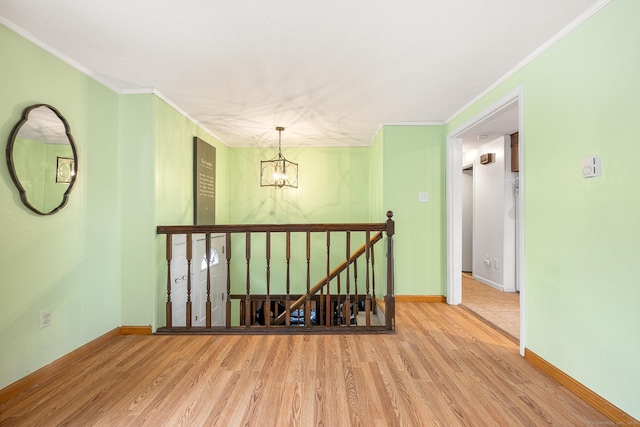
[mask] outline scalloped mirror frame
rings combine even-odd
[[[53,106],[46,104],[36,104],[26,108],[23,112],[22,118],[14,127],[10,135],[6,150],[6,159],[10,175],[20,194],[20,198],[24,205],[32,211],[40,215],[50,215],[55,213],[62,209],[68,202],[69,195],[75,184],[78,172],[78,160],[76,147],[71,133],[69,124],[62,114]],[[64,126],[65,134],[71,148],[73,159],[73,170],[71,175],[71,179],[66,190],[63,194],[59,205],[46,213],[31,204],[28,199],[27,193],[19,178],[15,167],[13,154],[16,140],[20,130],[29,120],[29,114],[34,110],[41,107],[45,107],[52,111],[58,118]]]

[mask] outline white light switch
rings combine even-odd
[[[582,177],[585,178],[596,177],[600,176],[601,172],[601,165],[600,156],[591,156],[582,159]]]
[[[429,193],[427,192],[419,192],[418,195],[418,201],[421,202],[428,202],[429,200]]]

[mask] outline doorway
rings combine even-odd
[[[462,213],[463,199],[463,143],[470,138],[478,138],[509,134],[519,132],[518,162],[520,166],[520,177],[518,181],[518,196],[514,208],[516,218],[514,266],[515,280],[520,290],[518,299],[520,308],[519,318],[520,354],[524,355],[525,339],[525,313],[524,252],[524,223],[523,218],[524,178],[523,119],[523,90],[520,86],[448,134],[446,142],[446,157],[447,241],[447,303],[456,305],[462,303],[463,239]]]

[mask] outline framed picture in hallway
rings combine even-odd
[[[61,157],[57,156],[56,175],[56,183],[71,183],[72,178],[74,174],[74,157]]]
[[[205,141],[197,137],[194,137],[194,154],[193,177],[194,205],[194,225],[211,225],[215,224],[216,165],[216,149]]]

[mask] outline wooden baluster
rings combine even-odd
[[[259,301],[252,299],[251,302],[251,306],[250,315],[253,316],[255,316],[255,314],[257,310]],[[254,317],[253,318],[253,324],[256,324],[255,319],[255,317]],[[262,302],[264,305],[264,300]]]
[[[278,317],[280,313],[279,306],[281,305],[277,303],[273,305],[274,312],[273,310],[274,316],[274,318]]]
[[[347,230],[346,235],[346,293],[343,308],[343,315],[346,325],[350,327],[351,321],[351,309],[350,286],[350,240],[351,232]]]
[[[365,306],[366,326],[369,327],[371,326],[371,306],[370,283],[370,254],[371,250],[370,235],[370,231],[367,231],[365,238],[366,239],[365,244]]]
[[[385,298],[385,311],[386,329],[390,330],[393,329],[395,322],[395,307],[394,284],[394,258],[393,249],[394,221],[391,219],[393,215],[392,211],[387,211],[387,227],[386,231],[387,235],[387,294]]]
[[[332,318],[334,319],[334,324],[338,320],[339,321],[338,325],[343,324],[344,314],[344,306],[340,304],[341,290],[342,273],[339,273],[336,278],[337,282],[336,285],[336,301],[332,304],[334,304],[335,308],[331,310],[332,314]],[[334,312],[337,316],[337,320],[335,314]]]
[[[323,286],[320,290],[319,305],[319,312],[317,316],[318,322],[319,325],[326,324],[325,322],[326,316],[324,315],[325,311],[325,305],[324,288]]]
[[[285,307],[286,317],[285,321],[288,328],[290,325],[290,315],[291,317],[290,308],[290,302],[291,304],[290,297],[290,245],[291,247],[290,233],[288,230],[286,233],[286,294]]]
[[[205,245],[205,249],[206,253],[205,255],[207,266],[207,278],[206,289],[207,293],[206,300],[206,328],[211,328],[212,319],[211,318],[211,300],[210,296],[211,286],[211,268],[211,233],[206,233],[205,238],[206,240]]]
[[[166,313],[165,311],[166,319],[166,327],[171,329],[172,325],[172,309],[171,292],[172,288],[171,275],[172,247],[172,234],[168,233],[166,236],[166,250],[167,272],[167,292]]]
[[[226,248],[227,274],[226,287],[225,316],[225,327],[230,330],[231,324],[231,299],[230,295],[231,285],[231,272],[230,268],[231,258],[231,233],[227,232],[226,235],[226,240],[225,244]]]
[[[329,280],[331,270],[330,259],[330,231],[327,231],[326,234],[327,247],[326,278],[326,290],[325,313],[325,324],[327,328],[330,328],[332,323],[331,303],[330,298],[330,278]]]
[[[310,259],[311,255],[310,246],[311,248],[310,239],[310,233],[308,230],[306,233],[306,259],[307,263],[306,274],[306,298],[304,311],[305,317],[305,327],[311,327],[311,318],[310,314],[311,312],[310,289]]]
[[[271,234],[268,230],[266,233],[266,294],[266,301],[263,305],[263,314],[266,328],[270,328],[271,324],[271,310],[270,287],[270,269],[271,247]]]
[[[240,300],[239,319],[240,326],[245,326],[245,319],[244,314],[246,310],[245,303],[245,299],[243,298],[241,299]]]
[[[246,232],[246,288],[245,311],[245,327],[249,328],[251,325],[251,314],[252,316],[251,308],[250,285],[250,269],[251,247],[251,232]]]
[[[375,266],[374,245],[370,245],[371,257],[371,280],[372,296],[371,300],[372,304],[372,312],[377,315],[377,302],[376,295]]]
[[[191,295],[192,277],[191,273],[192,261],[192,234],[187,232],[186,245],[187,271],[187,290],[186,313],[186,328],[191,328],[192,324],[192,308]]]
[[[354,282],[354,295],[355,301],[353,302],[354,306],[353,308],[355,317],[356,319],[359,312],[359,308],[358,306],[359,302],[358,283],[358,276],[357,259],[359,258],[355,258],[353,262]]]

